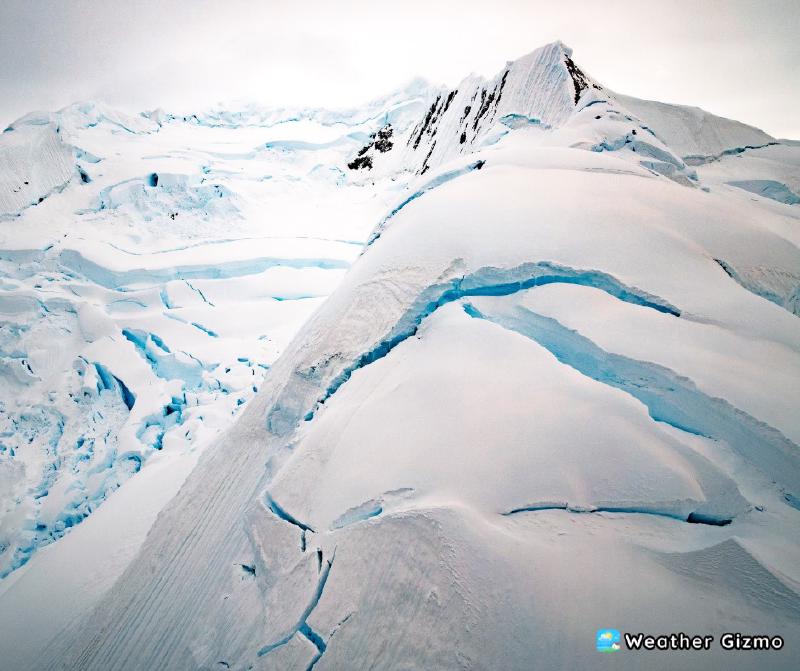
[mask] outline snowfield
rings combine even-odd
[[[600,627],[656,634],[781,634],[787,643],[780,652],[619,652],[613,659],[619,669],[797,669],[800,615],[800,146],[696,109],[613,94],[581,69],[558,41],[510,63],[490,81],[472,75],[451,92],[418,82],[359,111],[218,110],[183,118],[159,111],[136,118],[90,103],[21,119],[0,137],[0,291],[0,535],[0,656],[13,669],[147,670],[158,669],[598,669],[594,638]],[[12,190],[30,173],[24,196]]]

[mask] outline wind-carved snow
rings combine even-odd
[[[0,651],[14,668],[63,666],[99,670],[214,668],[528,668],[533,657],[545,666],[592,667],[584,632],[608,620],[654,631],[675,631],[674,612],[682,611],[687,631],[768,630],[793,641],[798,631],[798,473],[796,273],[800,263],[794,206],[729,185],[772,180],[797,193],[797,149],[748,127],[698,111],[618,97],[585,73],[564,45],[556,42],[505,66],[493,79],[469,78],[450,91],[418,83],[358,111],[222,109],[182,116],[159,111],[129,118],[89,104],[58,112],[79,173],[61,192],[21,214],[1,246],[2,460],[4,558],[26,559],[27,566],[9,577],[0,596],[0,627],[15,644]],[[121,520],[139,523],[118,557],[96,539],[114,535]],[[709,650],[708,664],[748,670],[753,659]],[[136,509],[136,489],[161,498],[142,514]],[[667,651],[651,663],[666,670],[681,662]],[[792,654],[774,653],[774,668],[794,669]],[[45,128],[53,116],[34,115],[24,123]],[[44,585],[50,603],[31,608]],[[49,552],[35,550],[69,530]],[[69,380],[50,398],[51,380]],[[558,655],[541,641],[560,640]]]
[[[0,219],[18,215],[23,209],[39,204],[50,195],[63,189],[78,174],[71,147],[63,141],[61,135],[53,125],[30,125],[26,124],[6,131],[0,137],[0,212]]]

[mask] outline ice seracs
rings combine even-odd
[[[255,126],[213,127],[162,112],[134,116],[99,103],[77,103],[54,113],[32,113],[12,123],[0,137],[0,206],[4,225],[0,233],[0,320],[0,480],[0,577],[9,575],[99,510],[111,494],[152,461],[173,463],[172,487],[179,486],[183,471],[173,466],[179,457],[191,462],[213,434],[224,428],[256,392],[267,369],[301,323],[330,292],[358,253],[371,225],[386,205],[375,187],[346,184],[346,155],[361,144],[379,107],[348,125],[331,113],[309,112],[303,120]],[[396,96],[387,99],[386,116],[403,106]]]

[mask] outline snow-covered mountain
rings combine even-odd
[[[511,63],[489,81],[472,75],[451,91],[418,82],[359,110],[217,110],[185,116],[159,111],[134,117],[94,103],[25,116],[0,136],[2,427],[0,462],[0,656],[16,669],[463,669],[596,668],[596,629],[714,634],[730,631],[784,635],[786,649],[769,653],[770,669],[796,669],[800,613],[800,423],[796,410],[800,401],[800,146],[694,108],[638,100],[611,92],[581,69],[566,46],[555,42]],[[691,655],[696,668],[763,669],[764,656],[713,649],[707,652],[619,653],[619,668],[674,668]]]

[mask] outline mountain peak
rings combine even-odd
[[[537,59],[542,55],[546,55],[551,58],[557,60],[559,56],[564,55],[571,58],[573,53],[572,48],[567,45],[559,39],[540,46],[516,58],[513,62],[523,62],[529,59]]]
[[[526,118],[530,124],[546,128],[560,127],[570,118],[584,93],[593,88],[601,90],[571,59],[572,49],[559,40],[538,48],[508,63],[493,78],[487,79],[473,75],[463,79],[456,88],[437,92],[425,113],[411,132],[405,144],[398,144],[399,154],[406,146],[400,162],[404,167],[424,173],[431,168],[479,146],[491,128],[505,119]]]

